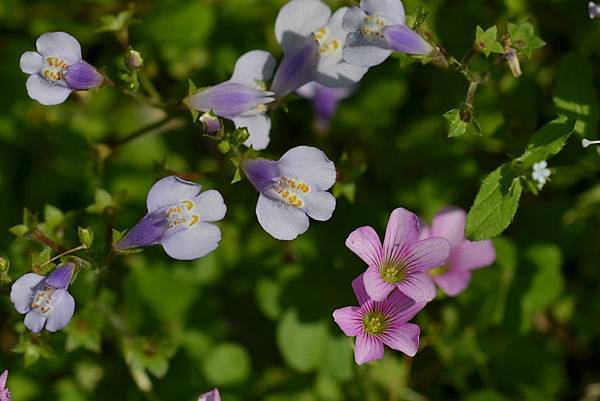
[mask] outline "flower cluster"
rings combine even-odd
[[[542,161],[534,164],[532,168],[532,177],[536,184],[540,191],[550,179],[551,172],[546,161]]]

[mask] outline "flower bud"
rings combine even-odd
[[[9,259],[3,256],[0,256],[0,273],[5,273],[9,270],[10,266],[10,262]]]
[[[80,243],[89,249],[92,245],[94,240],[94,233],[91,228],[92,227],[81,228],[83,227],[78,227],[78,235]]]
[[[517,54],[516,50],[512,48],[511,48],[506,51],[505,56],[512,73],[515,78],[519,78],[522,74],[522,73],[519,60]]]
[[[219,118],[210,112],[206,112],[200,116],[199,120],[202,124],[204,129],[208,134],[215,135],[219,133],[222,129],[221,122]]]
[[[144,60],[142,56],[141,53],[133,49],[129,49],[126,56],[126,63],[129,68],[135,70],[140,69],[142,66],[143,68]]]

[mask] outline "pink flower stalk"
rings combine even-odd
[[[359,307],[351,306],[335,310],[333,314],[334,320],[347,336],[356,337],[355,348],[355,362],[360,365],[375,360],[382,359],[384,354],[384,344],[390,348],[404,353],[412,357],[416,354],[419,344],[420,327],[415,324],[407,323],[427,304],[423,302],[416,302],[398,291],[393,291],[391,295],[382,302],[373,301],[367,294],[363,278],[365,275],[361,275],[353,281],[352,286],[359,302]]]
[[[450,255],[446,264],[437,269],[428,271],[435,283],[449,296],[455,296],[466,289],[471,279],[471,270],[486,267],[494,262],[496,256],[492,242],[488,240],[473,242],[465,239],[464,234],[466,219],[466,212],[460,209],[452,208],[438,213],[433,219],[431,228],[424,227],[421,233],[421,238],[438,237],[446,238],[450,244]]]
[[[436,293],[434,282],[426,271],[444,264],[448,260],[450,249],[450,244],[445,238],[437,237],[419,240],[420,231],[418,218],[414,213],[399,207],[392,212],[388,224],[383,245],[374,229],[368,226],[358,228],[351,233],[346,241],[346,246],[368,264],[368,268],[364,275],[364,281],[367,293],[374,301],[384,301],[395,288],[417,302],[429,302],[435,297]]]

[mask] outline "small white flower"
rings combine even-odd
[[[533,166],[532,179],[537,182],[538,189],[542,189],[549,179],[551,175],[551,172],[546,161],[542,161],[534,164]]]

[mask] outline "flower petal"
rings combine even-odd
[[[370,67],[378,65],[382,63],[392,54],[391,50],[382,47],[375,44],[371,41],[367,39],[360,33],[350,33],[347,38],[343,53],[344,60],[349,63],[357,66]]]
[[[262,104],[270,103],[273,99],[268,92],[256,88],[255,84],[251,87],[237,83],[228,81],[202,90],[186,98],[185,102],[191,109],[206,112],[212,111],[215,114],[222,117],[231,119],[242,115],[249,112],[255,112],[256,107]]]
[[[275,93],[278,99],[283,98],[308,82],[313,81],[316,75],[318,64],[320,59],[319,44],[312,34],[303,40],[293,49],[286,53],[274,76],[270,90]]]
[[[397,288],[404,294],[418,303],[423,302],[429,302],[435,298],[436,292],[435,284],[429,274],[420,272],[421,273],[414,273],[409,275],[403,280],[397,283]]]
[[[230,81],[252,87],[257,87],[257,81],[267,82],[271,80],[277,63],[274,57],[269,52],[260,50],[255,50],[243,54],[236,62],[233,74]]]
[[[307,36],[325,26],[329,21],[331,14],[330,8],[320,0],[292,0],[283,6],[280,10],[275,23],[275,33],[277,40],[286,54],[295,50]]]
[[[387,282],[382,279],[380,274],[378,268],[370,265],[364,274],[364,282],[366,290],[370,298],[376,301],[380,302],[385,300],[388,296],[395,289],[395,285]]]
[[[418,241],[402,258],[402,260],[410,272],[418,272],[434,268],[445,264],[450,254],[450,244],[445,238],[435,237]]]
[[[437,214],[433,219],[431,227],[430,237],[442,237],[447,239],[450,243],[452,249],[453,249],[464,240],[464,233],[466,221],[466,214],[464,210],[456,208],[449,208]]]
[[[64,263],[55,268],[48,276],[46,280],[46,284],[56,289],[66,289],[69,285],[74,273],[75,267],[74,263]]]
[[[46,57],[59,57],[70,63],[75,63],[82,60],[81,47],[78,41],[70,34],[63,32],[48,32],[41,35],[36,42],[36,46],[39,53]]]
[[[195,205],[195,210],[199,215],[201,221],[210,222],[222,220],[226,213],[227,209],[222,196],[217,190],[209,190],[204,192],[203,192],[194,199]]]
[[[246,159],[241,162],[241,168],[248,179],[257,190],[261,193],[266,193],[274,185],[275,181],[279,176],[278,166],[276,161],[258,158],[260,159]]]
[[[162,239],[161,244],[166,252],[171,258],[179,260],[193,260],[205,256],[215,250],[218,246],[221,239],[221,231],[216,225],[204,222],[197,222],[194,226],[180,230],[171,235],[167,235]]]
[[[412,357],[417,353],[419,346],[419,342],[420,328],[416,324],[406,323],[398,325],[393,325],[390,327],[383,333],[379,336],[385,345],[393,349]]]
[[[360,306],[364,305],[367,302],[371,300],[366,291],[364,280],[364,274],[361,274],[352,281],[352,287]]]
[[[167,231],[168,223],[165,212],[158,210],[146,215],[117,242],[116,248],[120,250],[125,250],[155,245],[159,243]]]
[[[20,61],[20,67],[23,72],[29,74],[37,74],[43,69],[44,59],[38,52],[28,51],[21,56]]]
[[[371,15],[384,17],[386,21],[395,24],[405,24],[405,12],[401,0],[361,0],[360,7]]]
[[[198,401],[221,401],[219,390],[215,388],[211,391],[207,393],[203,394],[199,397]]]
[[[354,230],[348,237],[345,242],[346,246],[370,266],[379,266],[382,260],[382,247],[381,242],[377,234],[373,228],[369,226],[364,226]]]
[[[459,294],[466,289],[471,279],[471,275],[470,271],[458,269],[451,269],[444,274],[433,276],[434,282],[448,295],[453,297]]]
[[[0,390],[4,390],[6,388],[6,384],[8,376],[8,370],[5,370],[0,376]]]
[[[315,80],[321,84],[333,89],[338,88],[343,88],[355,84],[361,80],[369,69],[370,67],[353,65],[342,60],[337,63],[333,68],[326,70],[319,66]]]
[[[397,51],[413,55],[430,55],[434,48],[418,34],[404,25],[400,24],[386,27],[383,32],[384,37],[390,48]]]
[[[266,149],[270,141],[271,120],[269,116],[265,114],[256,114],[252,115],[233,117],[232,120],[237,128],[247,127],[250,136],[244,143],[247,147],[251,146],[256,150],[261,150]]]
[[[303,196],[305,202],[304,209],[309,216],[314,219],[320,221],[326,221],[331,218],[336,206],[336,199],[331,193],[324,191],[316,190],[318,191],[312,191]]]
[[[43,328],[46,323],[46,316],[41,313],[37,310],[33,310],[28,312],[25,318],[24,323],[27,328],[33,333],[37,333],[41,332]]]
[[[362,322],[361,309],[358,307],[349,306],[335,310],[333,313],[334,320],[338,325],[345,335],[353,337],[357,335],[362,332]]]
[[[66,100],[72,91],[71,89],[64,86],[52,84],[47,81],[36,73],[35,75],[30,75],[26,82],[27,93],[30,98],[36,100],[41,104],[47,106],[61,104]]]
[[[97,71],[96,68],[84,61],[80,61],[69,66],[69,67],[65,76],[65,80],[70,88],[74,90],[89,90],[101,86],[104,81],[104,76]]]
[[[414,246],[418,239],[419,235],[419,219],[415,214],[403,208],[397,208],[391,213],[386,230],[383,248],[383,252],[385,260],[392,260],[397,259],[402,255],[408,252]]]
[[[309,219],[305,212],[292,206],[287,205],[282,202],[272,200],[261,194],[257,202],[256,213],[259,223],[265,231],[275,238],[281,240],[293,240],[299,235],[307,231],[309,227]]]
[[[383,343],[377,338],[364,333],[360,333],[356,338],[355,347],[355,362],[360,365],[376,360],[382,359],[384,355],[384,350]]]
[[[161,179],[155,183],[149,191],[147,197],[147,204],[148,212],[151,213],[159,209],[185,201],[194,199],[200,192],[201,186],[193,182],[187,181],[175,176],[169,176]]]
[[[298,146],[287,151],[279,160],[279,166],[282,175],[295,178],[305,182],[319,190],[326,190],[335,184],[337,174],[334,163],[320,150],[314,147],[302,146]]]
[[[385,314],[391,323],[399,324],[408,322],[420,311],[426,306],[426,302],[416,302],[411,298],[396,289],[383,303],[382,307]]]
[[[55,332],[62,329],[69,323],[73,316],[75,308],[75,300],[65,289],[59,294],[55,294],[55,298],[52,306],[52,310],[47,315],[46,329],[50,332]]]
[[[11,288],[10,299],[18,313],[23,314],[28,312],[31,310],[31,306],[34,289],[36,286],[40,284],[45,277],[34,273],[27,273],[22,276],[13,283]]]
[[[357,7],[349,7],[344,15],[342,24],[342,28],[347,32],[356,32],[361,28],[365,18],[368,16],[361,8]]]
[[[453,268],[464,270],[471,270],[488,266],[494,262],[496,257],[495,250],[492,242],[488,240],[474,242],[468,241],[464,241],[455,248],[452,253],[449,260],[449,265]]]

